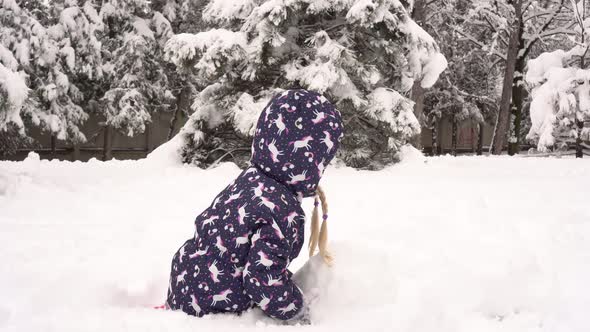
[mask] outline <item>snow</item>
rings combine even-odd
[[[590,212],[587,208],[587,189],[590,184],[589,160],[492,157],[428,158],[406,151],[404,162],[378,172],[360,171],[347,168],[328,168],[323,181],[330,204],[330,244],[337,261],[331,270],[314,261],[296,276],[305,291],[319,291],[319,298],[312,310],[313,325],[305,331],[518,332],[528,331],[578,332],[587,331],[590,293],[587,283],[590,278]],[[240,170],[230,163],[208,171],[166,162],[167,156],[140,161],[64,162],[41,160],[34,152],[23,162],[0,161],[0,329],[4,332],[37,331],[266,331],[289,330],[253,311],[239,317],[220,315],[197,319],[178,312],[158,311],[149,308],[164,300],[172,253],[193,233],[193,219]],[[306,263],[305,251],[292,264],[294,270]],[[313,202],[306,200],[303,206],[309,214]]]
[[[422,79],[420,83],[422,88],[429,88],[433,86],[436,82],[443,71],[447,68],[448,64],[446,59],[443,54],[439,53],[434,53],[426,62],[423,68],[423,75]]]
[[[75,67],[75,52],[73,48],[69,46],[64,46],[60,51],[65,57],[66,63],[69,69],[73,71],[74,71]]]
[[[0,64],[2,64],[10,70],[15,71],[18,69],[18,63],[16,59],[14,57],[11,51],[6,48],[2,45],[0,43]]]
[[[244,49],[247,44],[247,38],[245,33],[241,32],[236,32],[224,29],[211,29],[211,30],[200,32],[195,34],[183,33],[175,35],[168,40],[165,48],[166,58],[177,66],[181,65],[184,61],[191,60],[196,57],[201,51],[199,62],[194,67],[210,75],[214,74],[219,62],[223,56],[236,61],[240,59],[240,52],[236,52],[236,49]]]
[[[133,26],[135,30],[140,36],[145,37],[152,40],[155,39],[153,31],[150,28],[148,22],[142,18],[136,17],[133,22]]]
[[[159,12],[154,12],[152,19],[152,23],[155,29],[156,34],[159,36],[166,36],[164,37],[169,38],[173,35],[172,30],[171,24],[165,16]]]
[[[16,15],[20,14],[20,8],[16,2],[15,0],[3,0],[2,3],[1,2],[3,8],[13,11]]]
[[[237,131],[243,135],[253,137],[256,129],[256,124],[261,113],[264,108],[269,102],[270,98],[262,98],[257,101],[254,100],[253,96],[247,93],[243,93],[232,108],[232,120]]]
[[[590,71],[578,69],[574,66],[567,67],[568,61],[573,57],[582,53],[582,48],[577,46],[568,51],[558,50],[540,54],[537,58],[529,60],[527,64],[528,69],[525,76],[526,82],[531,88],[531,97],[530,111],[531,127],[526,138],[537,143],[537,150],[545,151],[555,145],[557,137],[563,136],[564,131],[566,136],[576,137],[577,132],[571,128],[576,118],[583,120],[590,118]]]
[[[368,107],[365,111],[366,114],[377,120],[387,123],[395,133],[402,132],[404,136],[409,137],[420,133],[420,125],[413,112],[414,103],[410,99],[406,98],[393,89],[383,88],[377,88],[368,95],[369,103]]]
[[[20,114],[21,109],[28,96],[29,89],[26,85],[25,79],[20,73],[11,71],[11,70],[0,63],[0,98],[2,98],[5,92],[8,99],[9,107],[4,110],[5,114],[0,114],[0,130],[4,130],[9,122],[16,124],[18,128],[23,128],[23,123]]]
[[[558,49],[552,52],[547,52],[540,54],[537,58],[529,60],[527,63],[527,70],[525,78],[528,83],[536,85],[541,84],[547,79],[546,74],[551,68],[564,68],[564,60],[568,58],[567,53],[563,50]]]
[[[218,21],[231,21],[237,19],[246,19],[256,5],[255,0],[213,0],[208,3],[203,12],[203,19],[209,22]]]
[[[93,7],[91,2],[85,2],[83,6],[83,10],[87,18],[92,22],[99,25],[102,25],[102,23],[99,15],[94,7]]]
[[[80,15],[80,8],[76,6],[77,7],[72,7],[63,9],[61,12],[60,18],[60,22],[63,26],[67,28],[68,31],[75,31],[80,28],[79,27],[76,21],[76,17]]]
[[[15,50],[15,54],[18,59],[19,62],[24,66],[29,66],[30,62],[30,45],[29,40],[25,39],[23,39],[16,45]]]
[[[351,5],[355,3],[355,0],[307,0],[308,4],[307,13],[314,14],[330,11],[330,10],[337,11],[343,10],[351,7]]]
[[[407,45],[412,51],[408,56],[408,61],[409,71],[406,75],[402,89],[405,91],[411,89],[415,79],[420,78],[420,85],[424,88],[430,88],[437,81],[439,76],[447,67],[448,63],[444,55],[440,52],[436,43],[430,35],[414,21],[408,18],[406,21],[399,25],[400,30],[407,35]]]

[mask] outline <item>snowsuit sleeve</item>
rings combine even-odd
[[[292,248],[289,239],[278,228],[278,224],[273,220],[266,223],[262,223],[252,238],[252,244],[248,256],[243,276],[245,289],[248,295],[268,316],[282,320],[288,320],[297,315],[302,308],[303,304],[302,293],[292,280],[292,274],[287,268],[290,262],[289,258]]]

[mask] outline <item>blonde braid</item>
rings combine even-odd
[[[312,215],[311,227],[311,231],[309,243],[309,252],[310,258],[314,254],[316,247],[319,247],[319,252],[326,264],[330,266],[332,265],[333,258],[327,248],[328,233],[327,228],[328,206],[324,190],[319,186],[318,186],[314,203],[314,207]],[[321,201],[323,216],[323,221],[320,229],[319,224],[319,205]]]

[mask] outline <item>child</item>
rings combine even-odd
[[[327,214],[324,196],[318,184],[325,169],[336,153],[342,133],[341,115],[324,96],[304,90],[288,90],[274,96],[265,108],[259,118],[252,146],[251,166],[245,170],[220,193],[208,208],[195,219],[196,231],[194,237],[186,241],[173,257],[167,304],[169,308],[201,317],[206,314],[227,312],[240,313],[256,305],[269,316],[280,320],[299,321],[306,319],[307,308],[300,290],[292,281],[292,273],[287,269],[291,261],[298,256],[303,244],[305,216],[300,204],[303,198],[318,195],[322,201],[322,206]],[[318,201],[316,197],[310,247],[310,257],[318,244],[322,256],[329,263],[330,258],[326,250],[326,213],[322,225],[322,230],[318,232],[317,209]]]

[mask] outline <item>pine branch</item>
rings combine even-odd
[[[456,28],[453,28],[454,31],[463,36],[469,41],[480,48],[480,49],[484,50],[486,49],[486,45],[479,41],[475,38],[463,32]],[[494,50],[494,51],[491,52],[491,55],[493,55],[501,59],[506,60],[506,56],[502,54],[501,54]]]

